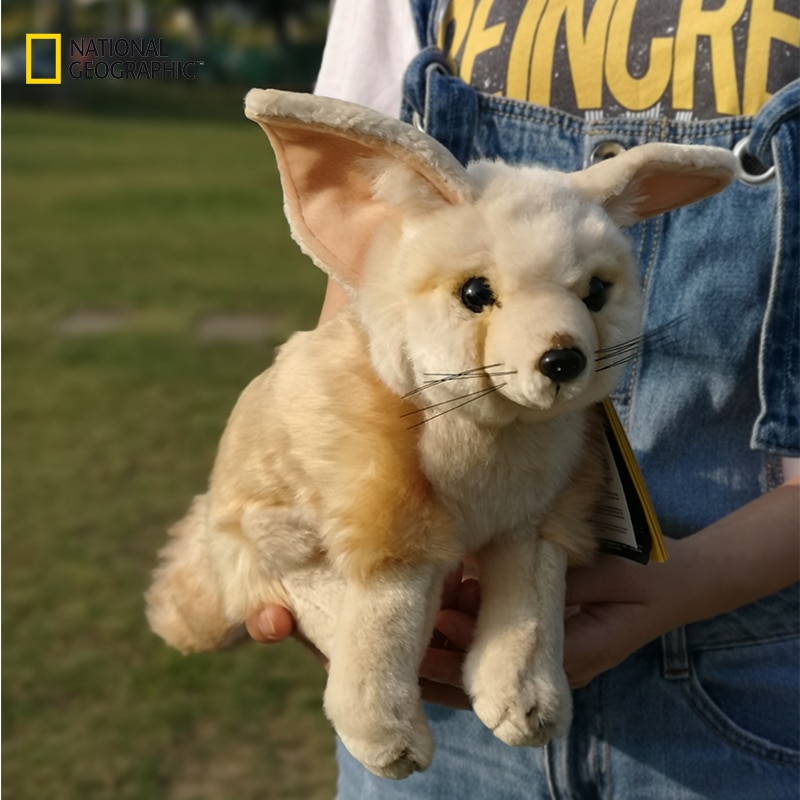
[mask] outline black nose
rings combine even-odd
[[[586,366],[586,358],[582,351],[576,348],[553,349],[544,353],[539,362],[539,370],[548,378],[557,383],[566,383],[575,379],[582,373]]]

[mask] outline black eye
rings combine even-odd
[[[482,277],[474,277],[467,280],[462,286],[460,290],[460,299],[463,305],[471,311],[475,313],[480,313],[486,306],[493,305],[496,299],[492,290],[487,280]]]
[[[588,295],[582,301],[591,312],[599,312],[605,305],[607,301],[607,293],[612,284],[606,282],[595,276],[590,279]]]

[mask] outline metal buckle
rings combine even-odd
[[[425,67],[425,106],[424,115],[421,115],[415,110],[412,115],[412,124],[418,130],[424,133],[428,132],[429,88],[432,73],[436,72],[447,77],[450,73],[441,62],[434,62]]]
[[[739,168],[737,177],[741,182],[751,185],[760,185],[770,182],[775,176],[775,166],[767,167],[761,162],[747,151],[747,146],[749,143],[749,137],[745,137],[736,143],[732,151],[737,158],[739,163]]]
[[[605,141],[595,146],[592,151],[589,158],[589,163],[593,165],[605,160],[612,158],[620,154],[626,150],[624,146],[618,142],[614,141]]]

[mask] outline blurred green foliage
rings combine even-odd
[[[225,420],[242,386],[270,363],[273,347],[294,328],[313,325],[325,281],[289,239],[274,162],[264,134],[241,116],[240,94],[216,99],[230,106],[229,123],[202,121],[203,114],[100,116],[5,108],[3,115],[3,542],[3,795],[18,800],[108,798],[113,800],[327,798],[334,794],[333,735],[319,708],[325,673],[296,642],[268,648],[250,644],[227,653],[185,657],[171,651],[147,630],[141,598],[167,527],[183,513],[193,494],[203,490]],[[205,321],[218,314],[255,315],[268,323],[253,339],[227,341],[201,335]]]
[[[4,98],[33,104],[63,100],[66,95],[73,105],[92,99],[95,92],[106,97],[111,84],[132,84],[132,80],[96,79],[76,79],[69,76],[65,65],[74,57],[70,42],[100,38],[158,40],[161,51],[174,60],[198,62],[198,66],[192,69],[197,83],[290,88],[308,90],[313,86],[321,59],[330,8],[330,0],[235,0],[229,3],[218,0],[103,0],[99,2],[79,2],[71,0],[5,0],[2,7],[2,30]],[[62,33],[62,87],[26,86],[24,82],[25,38],[27,33]],[[193,80],[167,78],[167,82],[177,83],[180,88],[191,91]]]

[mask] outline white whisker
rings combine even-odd
[[[441,403],[435,404],[424,409],[419,409],[420,412],[441,406],[459,400],[464,400],[461,403],[424,419],[410,426],[409,430],[413,429],[464,406],[498,390],[507,384],[502,384],[496,385],[456,398]]]

